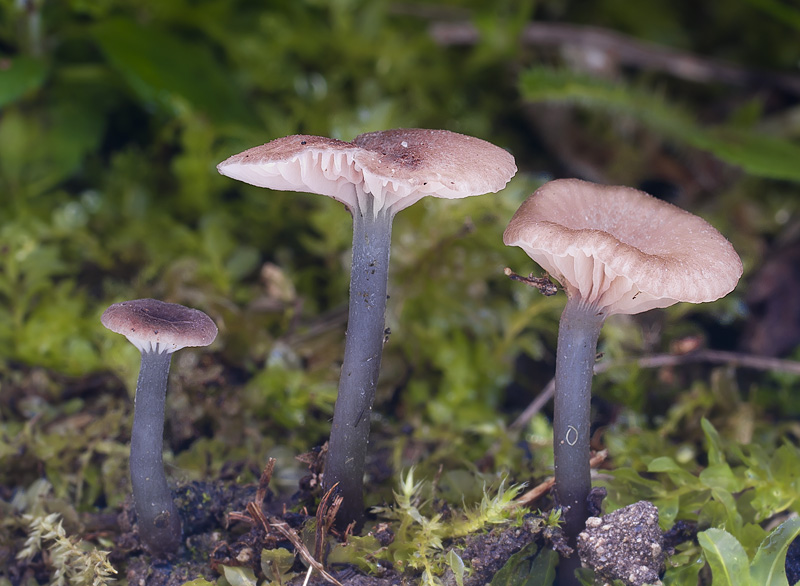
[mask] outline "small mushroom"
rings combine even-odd
[[[213,342],[217,334],[217,326],[204,312],[179,305],[152,299],[142,299],[112,304],[102,315],[101,322],[109,330],[123,335],[141,351],[141,364],[136,390],[130,454],[130,469],[135,511],[137,516],[139,536],[148,551],[155,557],[164,558],[178,550],[181,538],[181,523],[167,483],[162,460],[162,446],[166,390],[172,353],[185,347],[207,346]]]
[[[732,246],[716,229],[699,217],[633,188],[599,185],[575,179],[561,179],[545,184],[526,200],[512,218],[504,234],[504,244],[518,246],[564,287],[568,299],[560,320],[556,363],[554,421],[555,484],[558,501],[564,507],[565,531],[572,547],[587,518],[587,499],[590,489],[590,392],[598,337],[605,319],[612,314],[634,314],[684,301],[694,303],[715,301],[732,291],[742,274],[742,263]]]
[[[221,174],[258,186],[272,189],[318,193],[342,202],[352,214],[354,227],[349,314],[344,355],[324,477],[325,488],[336,486],[344,500],[337,519],[340,528],[355,520],[359,525],[363,515],[363,477],[372,405],[379,372],[384,338],[386,298],[392,221],[396,213],[426,196],[458,198],[500,191],[517,171],[513,157],[501,148],[479,139],[443,130],[397,129],[362,134],[350,142],[315,136],[297,135],[280,138],[231,157],[217,166]]]

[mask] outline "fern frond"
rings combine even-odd
[[[614,116],[627,116],[668,138],[711,153],[725,162],[739,166],[750,174],[768,178],[800,181],[800,145],[788,140],[733,126],[703,127],[689,110],[669,101],[661,94],[643,87],[595,78],[566,70],[538,67],[529,70],[522,75],[520,84],[523,96],[530,101],[550,102],[576,105]]]

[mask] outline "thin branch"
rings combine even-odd
[[[528,491],[516,499],[513,504],[516,506],[528,506],[540,498],[552,489],[555,483],[555,477],[549,477],[532,489]],[[608,455],[607,450],[601,450],[593,455],[590,459],[590,465],[593,469],[598,467],[607,459]]]
[[[334,496],[338,486],[338,482],[328,490],[321,499],[317,509],[316,518],[315,551],[314,558],[324,563],[323,557],[325,538],[334,522],[339,509],[344,498],[338,495]]]
[[[623,65],[664,72],[678,78],[701,83],[723,83],[736,86],[771,86],[794,95],[800,95],[800,76],[788,74],[755,71],[723,61],[702,57],[686,52],[639,40],[633,37],[603,28],[551,22],[535,22],[527,25],[521,35],[521,42],[529,45],[546,46],[573,46],[588,51],[601,52]],[[471,22],[439,22],[431,26],[430,33],[434,40],[441,45],[475,45],[481,37],[478,30]]]
[[[513,431],[520,430],[553,398],[555,390],[555,380],[553,377],[545,387],[508,428]]]
[[[657,368],[703,362],[721,364],[758,370],[781,372],[800,376],[800,362],[728,351],[703,349],[684,354],[658,354],[639,358],[605,362],[596,364],[593,373],[598,374],[606,371],[613,367],[628,364],[634,364],[640,368]],[[512,430],[518,430],[523,428],[553,397],[555,390],[555,382],[552,378],[543,390],[508,428]]]
[[[269,483],[270,484],[276,462],[276,458],[269,458],[265,467],[259,480],[259,485],[256,494],[256,502],[259,507],[263,507],[263,503],[267,496]]]
[[[655,368],[667,366],[675,366],[689,363],[706,362],[727,364],[731,366],[748,368],[758,370],[781,372],[800,376],[800,362],[776,358],[735,352],[706,349],[701,349],[691,353],[677,355],[671,354],[655,355],[634,360],[637,365],[643,368]],[[605,371],[618,363],[600,363],[595,368],[595,374]]]
[[[321,563],[315,560],[295,531],[286,523],[276,518],[270,519],[270,527],[275,529],[293,544],[297,553],[326,580],[338,586],[343,586],[340,582],[325,570]]]
[[[248,503],[246,507],[246,512],[231,512],[228,516],[229,520],[242,521],[251,524],[259,523],[268,535],[273,528],[293,544],[296,551],[309,565],[309,571],[316,570],[326,580],[338,586],[343,585],[329,574],[307,549],[302,540],[288,524],[278,518],[268,518],[263,508],[263,502],[267,495],[268,488],[274,469],[276,459],[270,458],[267,463],[260,478],[255,500]],[[316,548],[321,551],[321,542],[324,538],[326,530],[330,528],[332,521],[326,518],[326,514],[334,517],[341,503],[341,497],[334,498],[332,503],[329,502],[335,488],[335,486],[322,498],[317,518],[318,528],[321,520],[325,525],[322,531],[318,530]],[[310,574],[305,577],[307,583]]]

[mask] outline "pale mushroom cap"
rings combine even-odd
[[[211,318],[201,311],[176,304],[168,303],[153,299],[140,299],[113,304],[106,309],[101,318],[102,324],[111,331],[123,335],[142,352],[172,353],[185,347],[209,346],[214,340],[218,330]]]
[[[317,193],[331,197],[353,209],[365,203],[364,197],[370,196],[374,213],[387,207],[394,214],[428,195],[445,198],[458,198],[500,191],[516,172],[513,156],[498,147],[480,139],[444,130],[399,129],[362,134],[350,143],[324,137],[297,135],[280,138],[230,157],[217,166],[221,174],[258,186],[274,189]]]
[[[521,247],[537,263],[564,286],[569,297],[578,296],[608,315],[618,313],[633,314],[679,302],[709,302],[721,298],[733,290],[742,274],[742,263],[729,241],[703,219],[633,188],[599,185],[575,179],[560,179],[545,184],[526,200],[512,218],[504,234],[504,244]]]

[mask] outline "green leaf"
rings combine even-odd
[[[699,573],[705,565],[703,558],[698,556],[695,561],[676,567],[667,569],[663,578],[663,582],[664,586],[697,586]]]
[[[657,507],[659,511],[659,522],[662,527],[671,527],[674,523],[680,511],[681,506],[680,496],[674,493],[669,493],[668,495],[654,500],[654,503]]]
[[[694,146],[711,152],[719,158],[728,163],[740,166],[749,173],[759,176],[779,179],[798,180],[800,176],[796,163],[800,154],[800,147],[795,143],[779,138],[758,134],[746,129],[721,127],[709,129],[707,135],[699,134],[693,142]]]
[[[257,581],[254,573],[251,569],[242,567],[231,567],[222,565],[225,578],[231,586],[257,586]]]
[[[698,534],[698,541],[712,570],[712,586],[750,586],[749,561],[744,549],[735,537],[726,531],[720,529],[712,528]]]
[[[447,554],[445,560],[453,572],[458,586],[463,586],[463,581],[465,573],[465,566],[463,560],[454,549],[450,549]]]
[[[369,534],[364,536],[349,536],[346,544],[338,543],[332,548],[328,556],[327,561],[331,564],[350,564],[358,567],[365,572],[376,572],[378,569],[375,559],[371,554],[379,550],[381,546],[377,539],[372,535]]]
[[[712,489],[722,489],[729,492],[735,493],[744,489],[744,481],[741,477],[736,475],[727,464],[714,464],[704,469],[699,476],[700,480],[708,487]]]
[[[712,466],[726,463],[722,448],[720,436],[711,423],[705,418],[701,419],[701,424],[708,446],[708,456],[709,466]]]
[[[683,486],[687,485],[692,486],[697,484],[697,478],[684,469],[670,457],[663,456],[655,459],[648,465],[648,472],[666,473],[672,481],[678,486]]]
[[[784,3],[777,0],[746,0],[746,2],[781,22],[794,28],[800,31],[800,11],[790,5],[790,3]]]
[[[206,45],[182,39],[174,33],[159,29],[153,26],[144,27],[127,20],[113,20],[98,25],[92,32],[108,58],[138,94],[147,101],[158,102],[170,108],[179,108],[182,100],[220,122],[253,122],[241,96],[236,90],[233,78],[226,75],[227,67],[219,61]]]
[[[670,457],[663,456],[653,459],[647,467],[647,471],[652,473],[681,471],[682,470],[678,464]]]
[[[784,486],[786,491],[794,493],[796,497],[800,497],[800,468],[798,468],[797,463],[800,458],[800,450],[796,447],[787,444],[779,447],[774,453],[769,464],[769,469],[775,481]]]
[[[743,522],[741,515],[738,511],[736,501],[731,493],[721,489],[712,489],[711,493],[714,499],[723,506],[725,513],[725,520],[723,526],[727,527],[738,534],[742,526]]]
[[[0,107],[4,107],[41,86],[45,79],[49,69],[46,64],[40,60],[24,57],[15,57],[10,59],[4,58],[4,65],[0,67]]]
[[[26,115],[16,109],[9,109],[0,119],[0,176],[10,192],[33,196],[45,191],[64,179],[77,169],[87,152],[95,148],[101,138],[105,123],[104,115],[91,105],[77,102],[58,104],[47,110],[40,110],[34,115]]]
[[[261,567],[264,574],[269,581],[280,583],[293,566],[295,559],[295,554],[284,548],[278,548],[276,549],[264,549],[261,553]]]
[[[788,586],[788,581],[785,572],[785,560],[788,548],[792,542],[800,533],[800,518],[795,517],[783,523],[764,539],[757,551],[750,569],[751,583],[761,586]]]
[[[558,554],[553,550],[549,548],[545,548],[534,558],[527,584],[529,586],[536,586],[540,585],[545,586],[555,584],[556,570],[559,560]]]
[[[558,556],[553,550],[546,548],[539,550],[538,546],[532,543],[510,557],[503,567],[496,573],[491,582],[490,586],[548,586],[553,584],[555,579],[555,570],[558,560]]]

